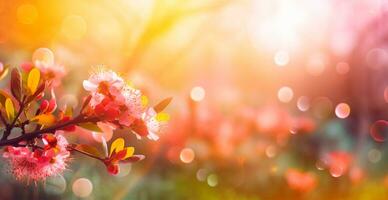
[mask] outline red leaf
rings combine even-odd
[[[22,84],[21,75],[18,69],[14,68],[11,73],[11,92],[14,97],[20,102],[22,97]]]

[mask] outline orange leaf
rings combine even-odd
[[[50,114],[40,114],[42,115],[38,115],[32,118],[31,121],[33,121],[37,122],[37,123],[45,126],[49,126],[53,124],[54,122],[55,124],[56,119],[54,115]]]
[[[170,98],[167,98],[163,100],[156,105],[154,107],[155,112],[159,113],[160,112],[164,110],[170,103],[172,101],[172,97],[168,97]]]

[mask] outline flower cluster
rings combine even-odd
[[[0,147],[5,147],[3,157],[8,161],[11,173],[19,180],[25,180],[29,182],[36,182],[61,173],[66,169],[68,161],[72,152],[77,152],[96,159],[105,165],[109,173],[116,175],[119,171],[119,163],[130,163],[142,160],[144,155],[134,155],[134,147],[124,147],[124,139],[120,138],[112,143],[109,154],[104,154],[89,144],[68,143],[65,137],[67,132],[73,132],[79,130],[90,130],[90,134],[103,133],[111,134],[117,129],[125,129],[136,134],[138,138],[145,137],[156,141],[162,125],[169,118],[168,114],[162,112],[172,99],[167,98],[153,107],[147,107],[148,99],[138,90],[128,85],[124,79],[114,72],[109,70],[101,70],[93,74],[83,82],[84,89],[89,92],[78,109],[67,105],[59,107],[57,103],[56,92],[66,71],[62,66],[55,64],[52,52],[47,49],[38,49],[33,56],[33,62],[26,62],[21,65],[21,70],[0,64],[0,79],[5,78],[9,71],[11,72],[10,91],[0,90],[0,125],[3,131],[0,141]],[[21,129],[21,135],[8,139],[11,135],[15,133],[14,128]],[[107,139],[100,134],[102,138],[98,140],[107,148]],[[78,114],[72,111],[77,110]],[[109,152],[106,148],[104,152]]]
[[[159,139],[156,133],[160,131],[160,122],[163,122],[163,114],[157,116],[157,113],[154,108],[146,108],[146,97],[142,95],[141,91],[132,87],[123,80],[119,75],[112,71],[106,70],[100,70],[97,72],[92,74],[89,79],[83,82],[84,89],[90,92],[90,108],[86,113],[90,116],[96,116],[102,119],[103,122],[110,123],[117,127],[124,127],[132,129],[138,137],[147,137],[150,139],[155,140]]]
[[[50,134],[46,134],[41,138],[44,144],[44,148],[30,147],[26,146],[20,147],[6,146],[4,154],[3,152],[3,157],[9,161],[10,169],[15,178],[19,180],[35,181],[43,180],[47,177],[62,173],[66,169],[67,163],[69,159],[70,153],[66,148],[68,144],[67,140],[62,135],[56,134],[54,135]]]

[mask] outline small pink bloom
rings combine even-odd
[[[28,182],[32,181],[36,182],[39,181],[44,180],[48,177],[60,174],[66,169],[67,164],[70,154],[66,147],[68,144],[67,140],[61,135],[50,135],[48,134],[43,136],[45,145],[44,149],[35,149],[33,150],[28,147],[16,147],[8,146],[3,154],[4,158],[8,159],[9,164],[11,169],[11,173],[19,180],[25,180]]]
[[[43,79],[49,82],[48,86],[56,87],[60,85],[63,78],[66,74],[66,71],[63,65],[57,64],[56,63],[52,64],[48,64],[44,62],[42,62],[36,61],[34,64],[36,68],[37,68],[40,70]]]
[[[309,192],[315,188],[317,184],[316,182],[316,178],[314,174],[309,172],[302,172],[298,170],[294,169],[288,169],[286,172],[285,177],[290,188],[297,191],[302,192]]]
[[[33,67],[34,66],[32,62],[26,62],[21,64],[21,68],[26,72],[29,72]]]
[[[160,130],[161,129],[161,125],[159,121],[157,121],[156,116],[157,114],[153,108],[148,108],[144,114],[143,112],[143,117],[142,117],[145,122],[148,132],[147,138],[148,138],[155,141],[159,139],[159,137],[157,134]]]
[[[99,93],[103,94],[107,96],[114,96],[115,94],[119,94],[122,88],[124,87],[125,83],[123,79],[114,72],[112,71],[106,71],[102,70],[98,72],[91,75],[88,80],[83,80],[83,85],[84,89],[93,93]]]

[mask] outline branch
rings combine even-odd
[[[17,144],[22,141],[26,140],[30,140],[37,137],[38,136],[45,133],[50,133],[54,132],[59,129],[63,128],[70,125],[75,125],[80,123],[91,122],[95,121],[95,119],[93,118],[84,118],[84,116],[80,115],[71,120],[70,120],[60,124],[58,124],[54,126],[39,130],[35,130],[35,131],[29,133],[25,133],[25,134],[15,138],[7,140],[4,140],[0,141],[0,146],[13,145]]]
[[[105,160],[101,158],[88,153],[77,149],[72,147],[71,145],[68,145],[67,148],[69,151],[74,151],[85,155],[98,160],[103,161]]]

